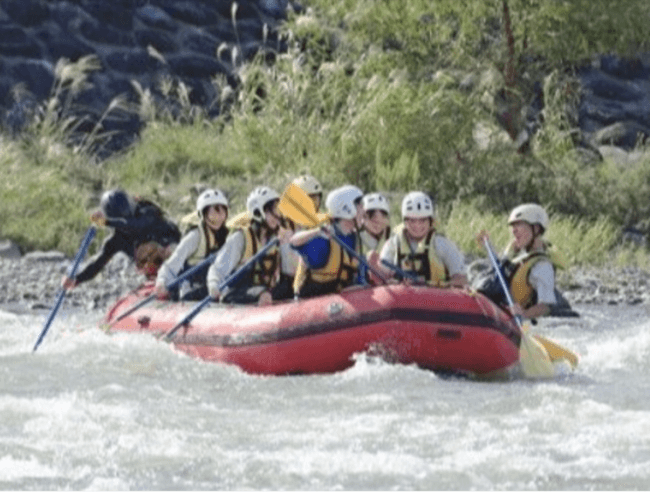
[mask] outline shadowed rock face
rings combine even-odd
[[[582,91],[579,109],[579,125],[587,140],[594,146],[606,144],[617,146],[629,150],[634,147],[638,140],[646,140],[650,134],[650,54],[633,58],[621,58],[605,54],[591,65],[580,68],[577,73],[581,83]]]
[[[122,94],[128,102],[138,103],[138,97],[133,85],[134,80],[144,89],[149,89],[157,100],[164,103],[166,98],[159,89],[160,81],[164,79],[182,82],[191,89],[190,102],[205,108],[212,117],[218,113],[218,89],[212,82],[216,74],[223,74],[231,86],[237,86],[236,65],[262,51],[271,57],[287,48],[277,36],[277,26],[285,17],[289,0],[146,0],[1,0],[0,5],[0,122],[15,133],[20,131],[40,104],[52,94],[57,60],[64,58],[74,62],[87,55],[96,55],[102,67],[89,75],[86,88],[74,96],[65,109],[79,117],[79,131],[91,131],[115,97]],[[118,109],[101,120],[101,132],[112,132],[112,138],[97,152],[107,155],[130,144],[139,132],[142,122],[136,114]],[[233,60],[234,47],[241,58]],[[65,91],[61,98],[70,96]]]

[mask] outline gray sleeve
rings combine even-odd
[[[297,251],[293,249],[289,243],[285,243],[280,246],[281,264],[281,269],[282,273],[292,276],[295,275],[300,256]]]
[[[198,248],[200,241],[200,232],[198,228],[192,230],[185,235],[177,246],[172,254],[163,264],[159,269],[156,281],[156,285],[167,285],[175,279],[181,271],[187,260]]]
[[[440,259],[448,270],[450,276],[458,274],[465,275],[465,263],[464,256],[452,241],[444,237],[436,236],[436,243],[435,245],[436,251]]]
[[[397,266],[397,242],[399,241],[399,237],[397,234],[393,234],[386,242],[382,248],[380,255],[380,260],[385,260]]]
[[[220,250],[215,260],[208,271],[207,280],[208,288],[210,292],[216,291],[220,285],[235,268],[239,263],[243,255],[245,243],[244,234],[243,230],[238,230],[230,234],[223,247]]]

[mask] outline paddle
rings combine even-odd
[[[539,334],[534,334],[533,337],[538,342],[546,349],[548,355],[552,361],[565,360],[574,368],[578,366],[578,356],[573,352],[563,347],[557,343]],[[499,263],[489,245],[487,242],[488,253],[492,253],[496,262],[495,270],[496,270],[501,284],[503,287],[502,279],[502,274]],[[506,295],[509,300],[508,302],[512,302],[512,298],[510,296],[509,290],[505,289]]]
[[[555,370],[553,365],[546,350],[527,333],[527,329],[523,328],[523,321],[520,315],[515,315],[514,319],[520,329],[521,334],[520,355],[520,363],[525,376],[532,378],[549,378],[555,376]],[[511,308],[515,305],[511,295],[502,273],[499,262],[489,242],[488,238],[484,238],[484,243],[489,256],[507,300],[508,304]]]
[[[241,275],[254,265],[260,258],[264,256],[269,249],[277,244],[279,240],[278,238],[273,238],[260,250],[246,262],[225,279],[221,283],[218,287],[218,291],[221,292],[226,288],[239,279]],[[201,301],[176,325],[163,336],[165,341],[171,341],[180,328],[187,325],[200,311],[212,301],[212,296],[209,295]]]
[[[217,252],[215,252],[206,257],[200,262],[180,275],[175,279],[165,286],[168,291],[169,291],[187,278],[191,276],[208,264],[212,263],[216,257]],[[107,331],[118,322],[124,318],[150,302],[157,297],[156,294],[150,294],[123,313],[106,326]]]
[[[422,281],[417,274],[411,271],[406,271],[390,262],[382,258],[381,263],[398,274],[404,278],[407,278],[415,282],[422,282]]]
[[[282,194],[278,207],[281,213],[294,222],[303,226],[311,228],[319,227],[327,236],[333,239],[361,264],[379,278],[384,284],[389,283],[382,273],[368,263],[365,258],[350,247],[340,238],[336,234],[332,234],[322,223],[329,221],[329,216],[325,214],[321,214],[317,213],[312,199],[299,187],[293,183],[290,183]]]
[[[96,228],[92,225],[87,231],[83,239],[80,247],[75,257],[72,265],[68,273],[68,277],[73,278],[76,274],[78,267],[86,253],[90,244],[96,233]],[[66,289],[62,288],[58,294],[56,302],[51,310],[44,326],[33,348],[35,352],[44,338],[61,305],[66,293]]]
[[[546,350],[551,360],[554,361],[563,359],[568,361],[574,370],[578,364],[578,357],[576,354],[553,341],[539,334],[534,334],[533,336]]]

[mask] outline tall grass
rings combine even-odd
[[[26,145],[16,142],[9,141],[3,138],[0,142],[2,149],[0,153],[0,167],[3,171],[0,187],[2,191],[0,201],[0,237],[10,238],[19,243],[24,250],[56,248],[65,251],[71,251],[78,247],[79,236],[70,232],[79,230],[80,224],[84,224],[84,211],[88,205],[88,191],[93,189],[93,173],[80,161],[80,157],[64,146],[48,143],[47,139],[34,141]],[[78,172],[77,177],[72,179],[76,168]],[[24,164],[26,158],[30,158],[29,165]]]
[[[640,159],[628,165],[585,160],[574,146],[574,111],[579,98],[578,86],[568,67],[600,52],[625,52],[649,47],[641,17],[649,12],[645,2],[625,0],[614,9],[601,1],[552,2],[509,0],[513,43],[506,42],[502,1],[348,0],[308,0],[304,14],[291,16],[282,33],[291,49],[270,64],[262,57],[238,66],[240,85],[235,91],[225,86],[222,77],[213,82],[222,89],[221,117],[209,119],[204,109],[191,106],[186,88],[177,81],[165,81],[166,93],[178,102],[175,114],[157,105],[149,92],[139,87],[140,103],[134,108],[147,123],[138,142],[127,152],[100,163],[93,160],[90,142],[74,148],[64,145],[75,122],[56,120],[53,110],[47,125],[33,125],[29,137],[16,141],[3,136],[2,168],[11,169],[8,179],[0,183],[0,235],[17,240],[27,248],[57,248],[73,252],[87,223],[83,217],[96,203],[100,191],[117,185],[159,201],[176,219],[192,209],[195,183],[222,187],[231,199],[233,212],[243,209],[246,195],[255,185],[268,184],[279,190],[297,174],[308,171],[322,181],[326,190],[350,181],[369,191],[380,190],[389,193],[397,213],[401,196],[415,188],[434,195],[447,233],[466,251],[478,254],[473,238],[479,228],[490,228],[495,244],[504,245],[509,233],[503,222],[509,209],[521,202],[535,201],[547,206],[554,219],[551,230],[573,263],[640,262],[640,252],[617,253],[621,228],[632,225],[650,231],[650,165],[642,147]],[[497,123],[499,98],[505,89],[525,108],[534,82],[542,83],[545,98],[544,123],[526,154],[518,152],[509,134]],[[46,109],[61,103],[58,80]],[[122,108],[119,99],[107,111]],[[50,216],[51,208],[66,212]],[[100,130],[91,138],[102,139]],[[219,48],[237,51],[237,46]]]
[[[549,227],[544,237],[560,252],[568,267],[579,266],[632,265],[647,268],[650,264],[648,255],[644,248],[631,244],[622,243],[618,231],[618,226],[604,216],[594,221],[584,221],[577,217],[551,214]],[[507,222],[507,215],[495,214],[477,207],[477,203],[458,202],[452,204],[441,221],[443,229],[448,237],[457,243],[460,249],[472,257],[486,256],[482,246],[477,243],[476,236],[478,232],[484,230],[489,232],[491,241],[498,250],[503,250],[512,239]]]

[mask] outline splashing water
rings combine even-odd
[[[536,330],[582,355],[576,373],[564,373],[551,381],[478,382],[459,378],[444,378],[412,366],[392,365],[361,354],[351,369],[334,375],[263,377],[247,375],[235,368],[191,359],[147,335],[119,334],[108,336],[97,328],[98,314],[68,313],[59,317],[37,353],[30,351],[46,317],[0,311],[0,348],[2,383],[0,394],[0,489],[100,490],[155,489],[197,490],[220,489],[526,489],[647,489],[650,484],[650,326],[645,309],[608,307],[579,308],[582,318],[545,320]]]

